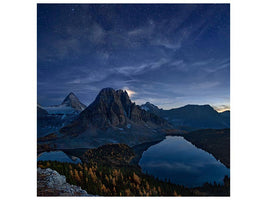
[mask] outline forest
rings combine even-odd
[[[189,141],[196,146],[212,154],[216,159],[221,161],[226,167],[230,168],[230,129],[202,129],[204,130],[199,130],[190,132],[186,134],[182,135],[185,139]]]
[[[230,181],[228,177],[224,177],[224,185],[207,183],[201,187],[195,188],[187,188],[183,186],[170,183],[170,180],[160,180],[150,175],[141,172],[140,168],[128,165],[123,165],[119,166],[103,164],[98,162],[91,161],[81,164],[64,163],[56,161],[40,161],[36,164],[41,168],[50,168],[57,171],[62,175],[66,176],[67,182],[71,184],[79,186],[90,194],[102,196],[205,196],[209,195],[211,196],[215,195],[220,196],[229,196],[230,186]]]

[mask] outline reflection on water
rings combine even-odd
[[[191,187],[199,186],[206,182],[212,182],[222,183],[223,179],[225,175],[230,175],[230,170],[221,163],[215,159],[212,155],[202,150],[197,148],[189,142],[182,137],[172,136],[167,136],[166,139],[159,143],[150,147],[147,151],[144,152],[140,161],[139,162],[143,172],[146,172],[155,176],[163,180],[168,179],[174,183]]]
[[[37,161],[49,161],[47,160],[53,161],[66,162],[73,163],[77,163],[75,164],[81,163],[81,160],[80,159],[75,157],[76,158],[71,159],[68,155],[61,151],[53,151],[49,152],[46,152],[42,153],[38,156]]]

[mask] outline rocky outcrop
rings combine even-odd
[[[91,196],[93,195],[88,195],[86,191],[77,186],[71,185],[70,184],[66,182],[66,177],[62,175],[61,175],[56,171],[49,168],[45,169],[38,168],[37,171],[37,195],[40,196]]]

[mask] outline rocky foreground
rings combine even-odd
[[[37,171],[37,196],[93,196],[88,194],[87,193],[87,192],[80,187],[72,185],[66,182],[66,177],[62,175],[61,175],[56,171],[49,168],[45,169],[38,168]]]

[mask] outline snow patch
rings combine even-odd
[[[73,108],[68,106],[62,105],[58,105],[60,106],[54,106],[44,107],[45,110],[50,114],[71,114],[78,113],[76,112],[78,111]]]
[[[141,110],[142,109],[146,111],[151,110],[146,106],[141,106]]]

